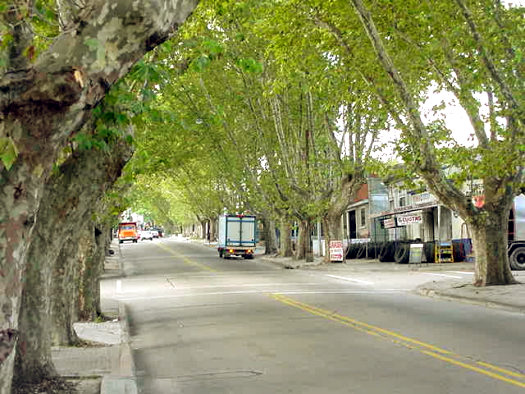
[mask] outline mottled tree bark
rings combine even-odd
[[[77,243],[80,237],[76,236],[68,239],[55,263],[54,268],[55,285],[51,289],[50,309],[49,316],[50,323],[49,328],[50,338],[52,345],[61,345],[66,346],[78,343],[79,340],[73,328],[72,322],[79,320],[78,311],[78,304],[80,284],[80,264],[76,263],[82,258],[77,254],[81,253]]]
[[[218,222],[217,218],[213,218],[211,219],[210,220],[210,241],[215,242],[218,240]]]
[[[473,224],[469,225],[472,232],[473,249],[475,253],[476,264],[475,265],[475,286],[482,286],[512,283],[516,283],[509,267],[507,256],[507,221],[504,215],[492,213],[487,215],[486,219],[482,225]],[[488,264],[492,259],[496,260],[497,264]]]
[[[199,0],[148,0],[132,2],[121,0],[108,1],[92,0],[83,12],[78,15],[78,23],[60,35],[48,49],[33,63],[23,69],[11,70],[0,78],[0,137],[10,137],[18,152],[17,159],[9,169],[0,164],[2,182],[0,190],[0,346],[7,350],[0,360],[0,394],[10,393],[13,373],[15,340],[19,329],[18,322],[25,258],[36,212],[40,203],[44,183],[60,150],[71,135],[80,129],[90,115],[92,110],[112,85],[128,72],[132,65],[147,52],[170,37],[194,9]],[[13,50],[13,54],[24,53],[26,43],[22,42]]]
[[[78,242],[73,242],[78,246],[77,260],[71,263],[79,265],[80,272],[79,279],[80,284],[79,289],[78,304],[78,315],[81,321],[89,321],[94,319],[100,314],[100,308],[96,296],[98,292],[95,288],[98,284],[100,274],[97,260],[98,248],[95,226],[91,218],[86,218],[81,231],[81,236]]]
[[[290,222],[286,219],[282,219],[280,229],[280,253],[282,257],[293,257],[293,252],[291,236],[291,227]]]
[[[313,262],[313,254],[311,238],[312,226],[312,220],[301,220],[299,223],[299,232],[297,241],[297,245],[295,253],[295,259],[300,260],[304,259],[307,262]]]
[[[275,231],[275,225],[274,221],[269,219],[262,218],[265,235],[265,255],[274,255],[278,253],[277,239]]]
[[[75,234],[91,222],[81,218],[91,216],[96,203],[120,175],[123,167],[131,156],[131,147],[123,139],[114,145],[110,152],[99,150],[85,151],[74,155],[64,162],[46,184],[27,258],[26,283],[23,289],[19,323],[20,335],[16,360],[16,374],[15,379],[17,383],[26,383],[35,382],[55,373],[51,363],[50,342],[52,327],[49,320],[50,304],[53,297],[52,289],[57,286],[68,285],[68,281],[61,282],[66,271],[72,269],[64,265],[64,255],[61,261],[57,261],[58,255]],[[90,283],[95,299],[99,298],[98,277],[101,272],[99,268],[92,271],[96,284]],[[95,249],[97,253],[93,257],[99,263],[104,251]],[[52,300],[58,305],[65,305],[63,301]],[[104,247],[102,242],[99,247]]]

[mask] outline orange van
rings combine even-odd
[[[139,233],[137,227],[137,222],[121,222],[118,226],[118,235],[119,243],[123,243],[125,241],[131,241],[135,243],[139,240]]]

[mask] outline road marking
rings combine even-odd
[[[162,244],[158,243],[154,244],[168,252],[174,256],[183,260],[183,262],[189,265],[205,270],[212,272],[217,272],[216,270],[203,264],[198,263],[193,261],[182,255],[177,253],[170,248]]]
[[[433,273],[423,272],[423,274],[437,276],[450,278],[461,279],[463,278],[460,276],[449,275],[445,274],[441,274]]]
[[[395,343],[448,363],[461,367],[519,387],[525,388],[525,382],[510,378],[509,376],[525,379],[525,375],[508,370],[483,362],[471,360],[468,358],[430,344],[369,324],[357,320],[334,312],[303,303],[278,293],[268,294],[276,300],[280,302],[320,317],[343,324],[357,330],[373,336],[391,340]],[[484,367],[500,373],[500,374],[481,368]]]
[[[351,282],[359,283],[360,284],[371,285],[375,284],[373,282],[362,280],[345,277],[333,275],[325,275],[332,278],[348,281]]]

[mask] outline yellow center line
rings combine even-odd
[[[495,373],[454,359],[447,357],[428,351],[423,351],[421,352],[430,356],[452,364],[480,373],[493,378],[499,380],[515,385],[519,387],[525,388],[525,383],[512,379],[506,377]],[[504,369],[499,369],[502,371]]]
[[[295,300],[280,294],[269,294],[272,298],[287,305],[297,308],[317,316],[346,325],[364,333],[392,341],[403,346],[416,350],[424,354],[449,363],[505,382],[520,387],[525,388],[525,383],[508,377],[509,376],[524,379],[525,375],[489,364],[481,361],[474,362],[466,357],[461,356],[427,343],[411,338],[402,335],[395,332],[362,322],[343,315],[307,304]],[[500,373],[500,374],[481,368],[484,367]],[[469,362],[477,364],[475,365],[469,364]]]
[[[183,260],[183,262],[189,265],[205,270],[212,272],[216,272],[218,271],[214,269],[203,264],[198,263],[193,261],[182,255],[177,253],[170,248],[162,244],[156,243],[157,246],[163,249],[168,252],[174,256]]]
[[[503,373],[507,375],[512,376],[519,378],[525,379],[525,375],[521,373],[516,372],[501,368],[485,362],[479,361],[478,360],[477,364],[486,368],[492,369],[499,372]]]

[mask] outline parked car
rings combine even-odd
[[[152,229],[154,230],[150,230],[151,233],[153,238],[159,238],[159,234],[158,230]]]
[[[152,240],[153,240],[153,235],[152,231],[146,230],[142,230],[140,233],[140,238],[143,240],[147,240],[145,239]]]

